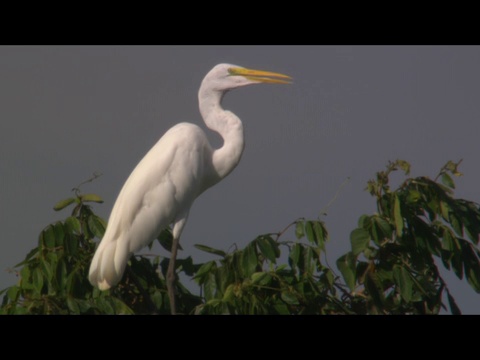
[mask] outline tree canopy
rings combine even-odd
[[[459,163],[448,161],[433,180],[426,176],[409,178],[410,164],[401,159],[390,163],[369,182],[366,189],[376,201],[377,212],[359,216],[358,225],[350,234],[351,250],[337,259],[335,268],[329,264],[326,249],[329,236],[326,224],[322,219],[297,219],[280,232],[259,235],[244,247],[226,251],[198,244],[197,248],[213,255],[213,260],[198,264],[190,257],[177,259],[176,271],[194,279],[199,286],[196,294],[177,281],[176,285],[177,313],[188,314],[437,314],[443,309],[453,314],[462,314],[438,267],[454,272],[459,279],[465,279],[475,292],[480,293],[480,252],[478,245],[480,238],[480,207],[478,203],[454,197],[454,178],[462,175],[458,170]],[[19,279],[18,283],[1,291],[2,300],[0,314],[170,314],[165,278],[172,239],[170,229],[165,229],[156,239],[166,251],[164,256],[133,255],[120,285],[106,291],[95,289],[88,281],[88,271],[97,243],[94,239],[101,239],[108,224],[93,211],[92,203],[101,203],[102,199],[96,194],[82,194],[77,189],[74,196],[56,203],[54,210],[58,211],[73,206],[70,216],[47,226],[40,233],[37,244],[15,268]],[[406,179],[393,190],[389,184],[391,173],[402,170]]]

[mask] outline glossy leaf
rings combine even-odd
[[[363,228],[367,230],[368,230],[371,216],[364,214],[360,216],[358,222],[358,226],[359,228]]]
[[[299,303],[298,299],[297,298],[294,294],[290,292],[285,291],[281,293],[281,299],[286,303],[290,305],[298,305]]]
[[[298,266],[303,248],[302,247],[300,244],[294,244],[291,249],[290,251],[289,258],[289,262],[292,268],[294,268]]]
[[[235,296],[234,291],[235,286],[234,284],[230,284],[226,289],[223,296],[222,300],[227,302],[231,301],[234,297]],[[254,273],[252,276],[252,280],[253,279],[253,275],[255,275]],[[258,274],[257,272],[256,274]]]
[[[406,198],[406,202],[412,204],[412,203],[416,203],[421,197],[421,193],[418,191],[414,189],[410,189]]]
[[[376,274],[372,272],[367,271],[365,279],[365,287],[372,299],[377,308],[382,309],[385,301],[383,290],[380,282]]]
[[[77,236],[70,236],[70,235],[65,238],[64,245],[66,254],[70,256],[77,256],[78,254],[79,245],[79,241]]]
[[[163,230],[157,238],[158,241],[163,248],[170,252],[172,247],[173,241],[173,235],[170,229],[169,230],[168,228]],[[180,243],[177,246],[179,250],[183,250],[183,249]]]
[[[413,282],[408,271],[405,267],[401,266],[393,266],[393,275],[395,282],[399,289],[399,291],[402,297],[406,302],[410,302],[412,298]]]
[[[328,234],[324,226],[321,222],[317,221],[316,221],[314,222],[313,223],[313,227],[315,239],[315,243],[324,251],[325,251],[325,243],[327,239]]]
[[[278,253],[279,255],[278,245],[273,240],[266,237],[261,237],[256,240],[256,242],[260,251],[265,258],[274,263],[276,262],[277,254]]]
[[[74,202],[75,202],[75,198],[69,198],[62,200],[57,203],[53,208],[55,211],[59,211],[63,209]]]
[[[455,187],[455,185],[451,177],[446,173],[444,173],[441,178],[442,183],[450,188],[454,189]]]
[[[224,251],[217,249],[212,248],[204,245],[199,244],[195,244],[194,247],[202,251],[210,253],[224,257],[227,255]]]
[[[357,228],[351,232],[350,237],[353,255],[356,256],[358,255],[366,249],[369,244],[370,240],[370,234],[365,229],[361,228]]]
[[[104,202],[102,198],[99,196],[95,194],[86,194],[81,196],[81,200],[84,202],[91,202],[102,203]]]
[[[54,229],[52,225],[50,225],[42,232],[43,240],[44,238],[44,243],[47,248],[53,249],[55,246],[55,234]]]
[[[106,224],[103,219],[95,215],[90,215],[88,218],[88,226],[90,230],[97,238],[102,239],[104,235],[106,227]]]
[[[449,221],[449,207],[447,203],[443,201],[440,201],[440,209],[442,217],[447,221]]]
[[[36,268],[33,272],[32,277],[32,281],[33,285],[38,293],[41,293],[42,291],[44,282],[43,281],[43,275],[40,269],[41,268]]]
[[[312,221],[306,221],[305,224],[305,230],[306,236],[309,242],[313,244],[317,243],[316,242],[315,234],[314,233]]]
[[[70,296],[67,296],[67,305],[69,309],[72,314],[80,314],[80,309],[78,304],[74,298]]]
[[[255,272],[258,264],[257,254],[256,253],[255,248],[253,244],[249,244],[244,250],[242,254],[242,266],[246,276],[249,276]]]
[[[64,230],[63,225],[61,222],[57,222],[54,226],[55,242],[56,247],[62,247],[64,244],[64,240],[65,234]]]
[[[457,304],[456,303],[455,299],[451,295],[449,291],[447,291],[447,296],[448,300],[452,315],[462,315],[461,311]]]
[[[345,282],[352,292],[354,291],[356,278],[355,273],[355,256],[350,252],[338,258],[336,263],[338,268],[342,274]]]
[[[253,274],[252,274],[251,278],[252,282],[252,284],[264,285],[270,282],[271,278],[271,276],[266,272],[257,272]]]
[[[444,229],[442,239],[442,249],[443,249],[450,252],[455,250],[455,246],[454,244],[453,237],[449,229]]]
[[[216,268],[216,264],[215,261],[209,261],[211,262],[204,263],[198,270],[194,278],[195,279],[199,279],[211,271],[211,270]]]
[[[65,220],[65,225],[67,229],[67,232],[71,233],[80,234],[81,232],[81,226],[80,222],[76,217],[70,216]]]
[[[470,286],[478,293],[480,293],[480,265],[479,261],[471,247],[472,246],[465,241],[462,245],[462,253],[464,261],[464,265],[465,275]]]
[[[305,235],[304,222],[300,220],[299,219],[296,223],[295,230],[295,234],[298,240],[304,237]]]
[[[394,199],[394,218],[397,236],[400,237],[403,235],[403,230],[404,224],[402,215],[401,211],[400,200],[398,194],[395,194]]]
[[[16,301],[18,296],[20,292],[20,288],[17,286],[13,286],[8,289],[6,295],[7,293],[8,298],[13,301]]]
[[[38,253],[39,249],[37,246],[36,248],[34,248],[28,253],[23,261],[19,263],[14,266],[15,268],[25,264],[31,259]]]

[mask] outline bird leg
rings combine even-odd
[[[171,250],[171,256],[168,267],[166,279],[168,292],[170,303],[171,314],[174,315],[176,314],[175,297],[175,282],[176,278],[175,265],[179,240],[180,239],[174,236],[173,238]]]

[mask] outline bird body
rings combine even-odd
[[[174,276],[174,265],[179,237],[184,227],[194,200],[202,193],[228,175],[238,165],[244,148],[243,124],[236,115],[221,107],[221,100],[226,91],[237,87],[264,82],[277,83],[289,83],[289,77],[281,74],[247,69],[228,64],[219,64],[208,73],[202,82],[198,95],[200,112],[206,125],[222,137],[223,145],[217,149],[212,148],[203,130],[198,125],[187,123],[180,123],[168,130],[138,164],[125,183],[113,207],[104,236],[97,249],[91,264],[89,275],[89,281],[103,291],[117,284],[121,279],[130,256],[152,242],[162,230],[173,224],[173,234],[172,257],[169,266],[169,293],[172,304],[174,300],[172,287]]]
[[[90,279],[99,279],[98,286],[102,291],[117,283],[122,277],[128,258],[134,253],[145,247],[155,239],[159,234],[179,217],[186,214],[178,213],[178,209],[189,209],[196,197],[221,179],[212,170],[212,150],[204,132],[196,125],[188,123],[180,123],[168,130],[139,163],[128,178],[117,199],[111,213],[105,234],[92,262],[91,268],[97,270],[90,273]]]

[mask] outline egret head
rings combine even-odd
[[[293,79],[289,76],[273,72],[249,69],[235,65],[229,64],[218,64],[206,75],[202,83],[202,86],[208,86],[211,90],[224,91],[235,88],[252,84],[266,83],[279,84],[290,84]]]

